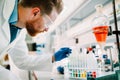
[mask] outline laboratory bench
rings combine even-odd
[[[120,79],[118,79],[119,76],[117,75],[120,75],[120,71],[119,70],[115,72],[102,72],[101,75],[94,79],[93,78],[85,79],[76,79],[78,78],[74,79],[76,78],[71,79],[73,78],[67,79],[65,79],[64,76],[65,75],[57,74],[52,74],[51,72],[47,72],[37,71],[35,73],[38,79],[38,80],[120,80]],[[116,73],[117,73],[117,74],[116,75]]]
[[[120,80],[120,79],[117,78],[120,76],[120,72],[117,67],[115,70],[114,68],[114,72],[110,71],[112,72],[108,71],[110,72],[100,72],[100,75],[96,77],[98,78],[93,79],[93,78],[84,79],[74,78],[72,78],[66,79],[64,76],[64,75],[56,73],[54,75],[52,72],[44,71],[34,71],[35,74],[38,80]],[[35,55],[35,52],[30,52],[31,55]],[[118,74],[117,75],[117,73],[118,73]],[[118,77],[118,75],[119,75],[119,76]]]

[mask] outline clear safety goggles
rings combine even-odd
[[[43,15],[44,24],[45,28],[47,28],[48,30],[49,26],[53,25],[54,21],[55,20],[52,20],[49,16],[45,14],[46,15]]]

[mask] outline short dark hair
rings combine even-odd
[[[21,0],[19,3],[24,7],[39,7],[43,13],[50,14],[54,7],[56,9],[59,14],[62,10],[63,9],[63,5],[62,0]]]

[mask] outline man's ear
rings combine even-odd
[[[37,7],[33,8],[32,9],[32,15],[33,17],[37,17],[38,16],[39,17],[41,13],[41,10]]]

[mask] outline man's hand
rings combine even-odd
[[[59,48],[61,49],[54,53],[54,55],[52,57],[52,62],[59,61],[60,61],[65,58],[68,57],[72,50],[73,49],[71,49],[68,47],[62,47],[64,48]],[[58,65],[57,70],[60,74],[64,74],[64,67],[59,66]]]
[[[71,49],[67,47],[64,47],[62,48],[56,52],[55,51],[54,57],[54,61],[59,61],[67,57],[68,57],[72,50]]]

